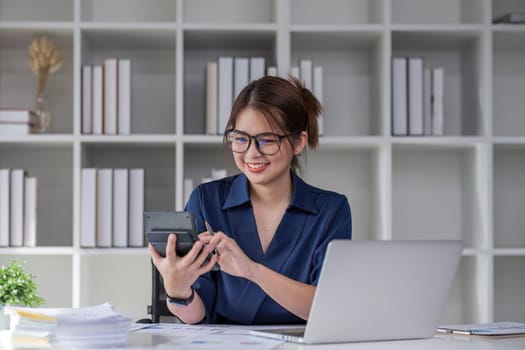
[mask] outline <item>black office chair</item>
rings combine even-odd
[[[157,323],[162,322],[181,323],[181,321],[169,311],[166,302],[166,294],[163,286],[163,282],[162,277],[157,269],[151,261],[152,273],[152,285],[151,304],[147,306],[147,314],[152,316],[149,318],[143,319],[136,321],[139,323]]]

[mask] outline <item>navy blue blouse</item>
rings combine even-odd
[[[320,189],[307,184],[292,171],[293,192],[291,201],[265,253],[263,253],[248,192],[248,179],[242,174],[199,185],[193,192],[185,209],[194,212],[199,232],[206,231],[204,222],[206,219],[215,231],[221,231],[233,238],[249,258],[295,280],[312,285],[317,285],[322,264],[328,242],[334,239],[351,239],[352,232],[350,207],[347,199],[344,195]],[[206,311],[205,323],[268,324],[304,323],[305,321],[291,313],[271,299],[259,286],[243,278],[232,276],[220,271],[212,271],[198,278],[193,286],[203,300]]]

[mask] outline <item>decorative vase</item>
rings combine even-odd
[[[46,94],[41,94],[36,97],[35,113],[37,117],[37,124],[33,128],[34,133],[44,133],[47,129],[50,123],[51,117],[50,113],[48,109],[48,98]]]

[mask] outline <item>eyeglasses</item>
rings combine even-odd
[[[258,151],[264,155],[274,155],[279,152],[282,139],[292,135],[293,134],[280,135],[272,133],[262,133],[252,136],[245,132],[235,129],[231,129],[226,131],[225,135],[227,144],[232,151],[238,153],[243,153],[247,151],[251,144],[252,140],[255,140],[255,144]]]

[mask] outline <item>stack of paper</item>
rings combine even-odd
[[[35,312],[30,309],[15,308],[5,305],[4,310],[5,313],[10,315],[11,323],[11,327],[10,331],[7,335],[7,339],[2,339],[7,342],[6,346],[11,345],[14,347],[43,347],[49,345],[50,337],[57,324],[56,318],[51,316]]]
[[[118,313],[110,304],[106,303],[97,306],[77,308],[30,308],[6,306],[4,309],[7,314],[11,315],[11,342],[14,347],[24,347],[48,344],[55,348],[96,347],[112,347],[125,346],[127,342],[127,334],[133,319]]]

